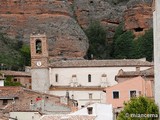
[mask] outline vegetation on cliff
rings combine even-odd
[[[108,43],[106,41],[106,31],[104,27],[100,25],[100,23],[96,21],[97,22],[91,22],[91,23],[88,28],[85,32],[89,40],[89,48],[87,52],[87,58],[90,59],[104,59],[108,58],[109,54],[108,49]]]
[[[135,37],[131,31],[124,31],[123,28],[123,23],[120,24],[117,28],[115,32],[112,45],[108,44],[108,41],[106,41],[106,33],[107,35],[105,28],[98,22],[92,22],[89,26],[86,31],[86,34],[89,40],[89,48],[87,54],[87,59],[111,59],[109,58],[116,59],[134,59],[143,58],[145,57],[148,61],[152,61],[153,59],[153,29],[149,29],[149,30],[145,32],[145,34],[137,38],[135,38]]]
[[[12,39],[7,36],[8,35],[4,33],[0,33],[0,45],[1,43],[0,52],[0,69],[2,70],[6,69],[15,70],[20,70],[24,69],[25,64],[26,65],[30,65],[30,53],[29,46],[24,44],[23,42],[18,40]]]
[[[12,81],[13,77],[10,77],[10,76],[6,78],[4,82],[4,86],[22,86],[20,82],[16,82]]]

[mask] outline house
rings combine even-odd
[[[144,70],[149,68],[153,66],[153,63],[142,60],[133,59],[127,60],[126,59],[122,60],[85,60],[83,59],[79,60],[75,60],[71,59],[69,60],[65,59],[60,61],[55,61],[49,54],[48,47],[47,38],[45,34],[31,34],[30,38],[31,56],[31,67],[32,85],[32,89],[35,90],[39,91],[48,92],[51,94],[59,96],[65,96],[67,92],[69,98],[73,99],[78,101],[78,106],[79,108],[87,106],[88,104],[95,103],[102,103],[106,101],[105,98],[105,94],[103,91],[104,87],[112,86],[116,84],[115,77],[120,69],[122,69],[126,71],[135,71],[138,66],[140,70]]]
[[[97,120],[95,119],[96,117],[97,116],[84,115],[46,115],[42,116],[39,120]]]
[[[17,82],[18,82],[24,87],[31,89],[31,74],[28,72],[17,71],[5,70],[1,70],[0,73],[2,73],[6,79],[9,78],[7,79],[11,79],[11,81],[16,83]]]
[[[125,71],[121,69],[120,69],[118,73],[115,77],[115,80],[119,83],[127,80],[132,78],[140,76],[144,78],[145,80],[149,80],[154,82],[154,69],[152,66],[151,68],[144,70],[139,70],[139,68],[136,69],[136,71]]]
[[[152,82],[148,80],[145,80],[140,76],[133,78],[119,83],[116,85],[109,87],[105,89],[106,95],[106,103],[108,104],[112,104],[115,111],[115,113],[121,112],[119,111],[122,110],[124,106],[124,104],[123,103],[128,101],[129,100],[133,97],[139,96],[143,95],[141,96],[146,96],[152,98],[153,98],[153,93]]]
[[[44,115],[39,119],[42,120],[113,120],[113,111],[111,103],[110,105],[104,104],[96,103],[94,104],[88,105],[88,106],[81,109],[75,112],[65,115]]]
[[[10,112],[9,116],[9,120],[13,120],[13,118],[16,118],[16,120],[39,120],[42,115],[41,113],[34,111],[18,111],[14,112]]]
[[[97,103],[93,103],[95,104],[88,105],[88,106],[81,109],[73,113],[69,114],[70,115],[91,115],[96,116],[95,120],[113,120],[113,109],[111,104],[105,104]]]
[[[53,95],[52,95],[45,93],[40,92],[20,87],[0,87],[0,111],[1,113],[5,113],[8,117],[9,116],[9,112],[12,117],[15,116],[17,116],[17,118],[22,117],[17,115],[20,115],[20,113],[26,114],[32,114],[32,117],[35,112],[39,112],[45,114],[67,114],[71,112],[72,108],[71,103],[70,102],[66,102],[71,104],[69,104],[65,104],[64,99],[63,97],[63,101],[60,97]]]

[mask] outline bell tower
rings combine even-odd
[[[45,92],[49,90],[49,78],[48,61],[48,49],[47,38],[45,34],[31,34],[30,39],[31,56],[31,68],[32,84],[32,89],[35,90],[43,92]]]

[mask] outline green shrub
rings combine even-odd
[[[88,28],[85,32],[89,40],[89,48],[87,53],[87,57],[88,59],[92,59],[92,54],[93,56],[93,58],[96,59],[103,59],[108,58],[108,54],[109,55],[107,44],[108,45],[106,41],[106,32],[105,28],[101,26],[99,22],[95,21],[97,22],[91,22],[91,23]]]
[[[157,115],[158,117],[159,112],[158,107],[153,100],[146,97],[145,97],[139,96],[141,97],[131,99],[131,100],[126,103],[124,103],[124,110],[120,112],[120,114],[118,116],[117,120],[158,120]],[[153,114],[155,115],[152,117],[143,117],[144,114],[145,115],[150,115]],[[138,117],[138,116],[142,116],[142,117]]]

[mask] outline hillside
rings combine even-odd
[[[123,31],[128,31],[129,30],[133,32],[136,37],[144,34],[146,30],[152,28],[152,19],[151,0],[11,0],[3,1],[5,0],[0,0],[0,24],[1,32],[7,33],[10,38],[19,40],[25,43],[29,43],[29,38],[30,34],[34,32],[39,33],[46,33],[49,41],[49,56],[55,59],[70,58],[68,59],[77,58],[83,58],[86,54],[89,47],[89,41],[85,33],[85,31],[88,27],[92,21],[98,21],[105,28],[106,32],[106,43],[112,43],[116,28],[117,28],[122,21],[124,24]]]

